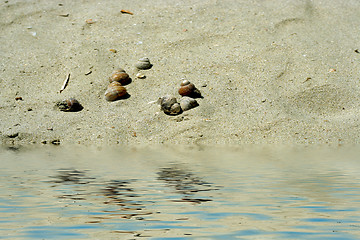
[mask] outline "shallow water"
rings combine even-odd
[[[341,149],[326,150],[253,148],[249,150],[241,149],[205,149],[188,151],[169,149],[158,150],[140,149],[127,150],[121,149],[86,149],[78,150],[54,147],[39,149],[1,149],[0,156],[2,166],[0,170],[0,239],[360,239],[360,164],[358,151]]]

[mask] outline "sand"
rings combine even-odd
[[[9,0],[0,2],[0,89],[0,140],[3,145],[53,144],[68,145],[146,145],[169,144],[214,145],[265,144],[356,144],[360,142],[359,120],[360,40],[360,2],[356,0],[343,1],[337,0],[328,1],[246,0],[132,1],[109,0],[105,1],[87,1]],[[177,90],[182,79],[187,79],[196,85],[204,97],[198,100],[199,106],[176,116],[170,116],[161,112],[158,105],[149,103],[168,93],[178,97]],[[104,96],[112,70],[120,66],[132,76],[132,83],[126,86],[130,95],[128,99],[111,102],[105,101]],[[74,96],[85,108],[78,112],[62,112],[54,107],[57,101]],[[134,65],[140,57],[148,57],[154,66],[149,70],[141,71],[147,78],[137,79]],[[72,74],[68,86],[59,94],[60,89],[68,74]],[[123,9],[131,11],[133,15],[120,12]]]

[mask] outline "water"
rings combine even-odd
[[[241,149],[207,149],[186,151],[173,149],[154,150],[144,149],[69,149],[56,147],[39,149],[2,149],[0,153],[1,166],[0,173],[0,239],[202,239],[360,239],[360,164],[358,151],[345,149],[326,150],[253,148],[249,150]]]

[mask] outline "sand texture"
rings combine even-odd
[[[104,145],[193,144],[199,145],[268,143],[277,144],[355,144],[360,142],[359,118],[360,104],[359,90],[360,76],[360,0],[342,1],[338,0],[326,1],[249,0],[129,1],[122,0],[94,1],[9,0],[0,2],[0,89],[0,140],[2,144],[63,144]],[[163,113],[157,104],[149,103],[169,93],[179,98],[177,90],[182,79],[192,81],[205,98],[198,100],[199,106],[176,116],[170,116]],[[133,80],[126,88],[130,98],[108,103],[103,96],[112,71],[119,67],[124,68]],[[62,112],[55,108],[55,103],[68,97],[74,97],[84,106],[80,112]],[[148,57],[153,65],[152,69],[140,71],[146,79],[136,79],[137,70],[133,66],[140,57]],[[71,74],[68,86],[59,94],[60,89],[68,74]],[[122,9],[130,11],[134,14],[120,13]]]

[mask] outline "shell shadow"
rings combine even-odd
[[[128,93],[125,94],[125,95],[120,98],[114,101],[124,100],[129,98],[132,96]]]
[[[83,110],[83,106],[81,104],[77,104],[79,105],[74,106],[69,110],[67,111],[70,112],[78,112],[82,110]]]
[[[132,79],[129,77],[127,81],[125,83],[121,83],[123,87],[124,86],[129,85],[131,82],[132,84]]]
[[[176,116],[182,114],[184,111],[181,109],[179,112],[175,113],[171,113],[163,111],[166,115],[172,116]]]

